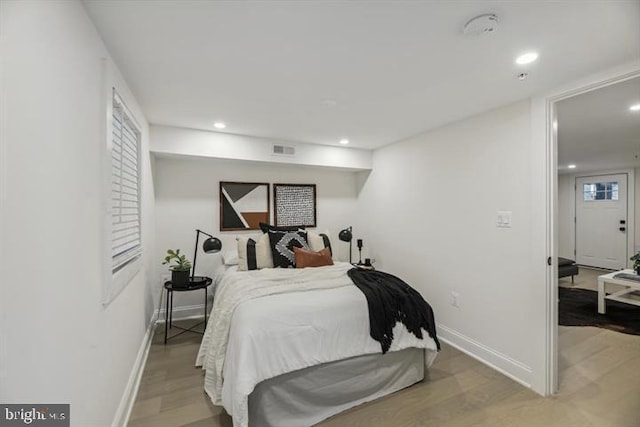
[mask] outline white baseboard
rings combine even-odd
[[[148,355],[155,331],[157,325],[165,322],[164,317],[165,313],[165,309],[155,310],[153,314],[142,342],[127,384],[112,424],[112,427],[122,427],[127,425],[133,408]],[[204,304],[190,306],[174,307],[173,312],[173,320],[181,320],[203,317],[204,311]]]
[[[199,304],[197,305],[184,306],[176,307],[174,306],[172,315],[174,320],[185,320],[195,318],[200,318],[204,316],[204,304]],[[165,309],[163,308],[156,312],[156,323],[165,324]],[[208,304],[208,309],[210,310],[213,304]]]
[[[133,367],[130,374],[128,382],[112,423],[112,427],[123,427],[127,425],[130,417],[140,384],[153,338],[157,322],[157,312],[155,312],[152,317],[149,323]]]
[[[452,346],[503,374],[526,387],[531,388],[532,369],[529,366],[474,340],[456,331],[441,324],[437,324],[438,339]]]

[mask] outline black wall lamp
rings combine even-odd
[[[198,248],[199,236],[201,233],[210,237],[204,241],[202,246],[204,253],[214,253],[219,252],[222,248],[222,242],[217,238],[201,230],[196,229],[196,240],[193,261],[191,279],[193,282],[195,277],[196,263]]]
[[[350,259],[349,257],[349,262],[352,263],[352,226],[349,226],[349,227],[340,231],[338,236],[340,240],[345,242],[349,242],[349,253]]]

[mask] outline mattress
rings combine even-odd
[[[308,368],[365,355],[378,355],[381,351],[380,344],[370,337],[368,311],[365,297],[345,274],[352,267],[344,262],[334,266],[308,269],[266,269],[249,272],[228,272],[221,281],[217,290],[212,313],[197,360],[205,370],[205,389],[214,404],[222,405],[234,419],[234,426],[246,426],[255,424],[250,421],[248,399],[256,387],[265,381]],[[423,339],[417,338],[398,322],[394,329],[394,340],[389,351],[394,352],[410,348],[423,349],[425,366],[431,365],[437,351],[436,344],[425,331]],[[348,375],[343,379],[349,381]]]

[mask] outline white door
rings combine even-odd
[[[627,255],[627,174],[616,174],[585,177],[576,178],[576,263],[584,265],[612,269],[616,270],[625,268]]]

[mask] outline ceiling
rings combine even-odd
[[[640,111],[630,111],[629,107],[640,103],[640,77],[638,77],[557,102],[558,140],[558,169],[560,173],[578,173],[589,171],[634,167],[640,166]],[[576,169],[568,169],[568,164],[576,164]]]
[[[352,147],[373,149],[498,106],[513,102],[600,70],[640,59],[640,1],[328,1],[151,1],[86,0],[86,8],[151,123],[210,130],[216,120],[227,122],[226,132],[274,138],[278,140],[337,145],[340,138],[349,138]],[[499,29],[485,36],[465,37],[461,31],[466,21],[482,13],[497,13]],[[540,52],[538,61],[527,66],[517,66],[514,57],[531,49]],[[523,82],[515,77],[524,70],[530,74]]]

